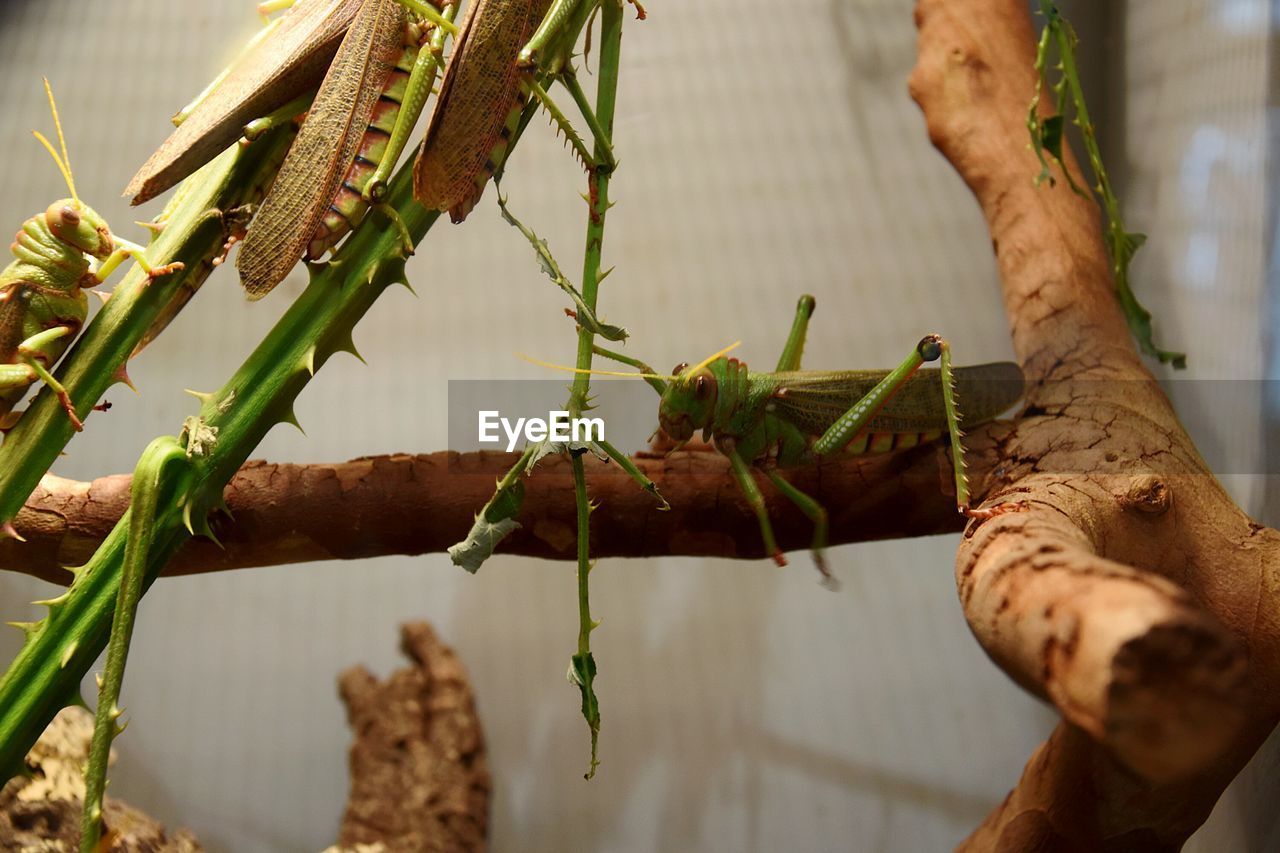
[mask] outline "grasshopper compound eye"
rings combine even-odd
[[[689,367],[689,362],[681,362],[672,369],[671,376],[678,376],[685,370]]]
[[[917,350],[923,361],[928,362],[936,361],[941,357],[942,351],[942,341],[941,337],[936,335],[928,335],[921,340],[917,346]]]
[[[696,377],[693,382],[693,386],[695,397],[699,400],[705,400],[714,395],[716,390],[716,381],[714,377],[708,374],[703,374]]]

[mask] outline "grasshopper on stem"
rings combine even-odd
[[[438,103],[415,162],[415,196],[430,209],[448,210],[460,222],[474,206],[490,177],[500,170],[509,146],[531,115],[530,96],[546,108],[585,166],[612,169],[610,146],[598,146],[606,161],[599,164],[538,81],[561,80],[579,106],[598,142],[605,138],[568,63],[569,51],[598,0],[473,0],[461,27],[453,27],[456,0],[273,0],[263,10],[294,7],[260,34],[234,63],[176,117],[180,125],[134,177],[126,191],[136,205],[167,189],[243,134],[249,136],[306,112],[298,137],[246,235],[237,264],[245,288],[254,299],[268,293],[301,258],[317,260],[334,247],[372,205],[379,207],[388,177],[404,149],[435,79],[446,34],[457,33]],[[394,227],[403,227],[383,208]]]
[[[599,125],[568,61],[573,44],[596,3],[579,0],[472,0],[460,29],[442,83],[440,96],[415,162],[415,197],[430,209],[448,211],[453,222],[462,222],[477,203],[489,179],[501,170],[508,148],[532,114],[531,98],[544,107],[586,169],[614,168],[608,136]],[[538,80],[558,80],[567,88],[583,115],[607,161],[599,164]]]
[[[72,196],[52,203],[43,213],[26,220],[11,247],[15,260],[0,273],[0,429],[10,429],[20,415],[12,410],[33,383],[41,380],[56,394],[77,432],[84,426],[65,388],[49,372],[76,336],[88,315],[88,303],[84,290],[100,285],[126,258],[132,258],[153,278],[182,269],[181,263],[152,267],[147,264],[144,248],[114,235],[103,218],[79,199],[56,106],[48,80],[44,81],[60,149],[56,149],[39,131],[33,134],[52,156]]]
[[[245,288],[254,299],[267,294],[301,258],[316,260],[336,245],[364,217],[371,203],[380,203],[386,180],[403,150],[434,82],[446,33],[455,31],[451,21],[456,2],[441,3],[443,11],[418,0],[300,0],[264,4],[269,11],[294,6],[285,16],[272,23],[179,117],[182,122],[134,177],[126,191],[136,205],[169,188],[242,135],[252,138],[273,126],[307,113],[297,138],[248,230],[237,264]]]

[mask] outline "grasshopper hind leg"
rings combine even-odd
[[[816,301],[812,295],[804,294],[798,301],[793,325],[781,354],[776,368],[777,372],[800,370],[803,352],[806,339],[808,326],[816,306]]]

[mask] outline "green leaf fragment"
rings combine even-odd
[[[1078,74],[1074,53],[1078,40],[1074,29],[1049,0],[1039,0],[1040,11],[1046,22],[1037,45],[1035,67],[1040,77],[1029,110],[1027,124],[1031,138],[1031,146],[1041,166],[1035,182],[1055,185],[1050,163],[1045,153],[1059,166],[1073,191],[1093,201],[1096,197],[1075,182],[1064,161],[1064,132],[1068,109],[1073,111],[1072,122],[1079,127],[1101,207],[1107,218],[1106,243],[1112,259],[1115,292],[1131,332],[1142,352],[1178,369],[1185,369],[1186,353],[1162,349],[1155,344],[1151,314],[1138,300],[1131,287],[1129,269],[1133,257],[1146,240],[1145,235],[1126,231],[1120,212],[1120,205],[1106,173]],[[1038,113],[1041,89],[1047,82],[1056,95],[1057,115],[1040,120]],[[1061,76],[1055,81],[1049,82],[1047,70],[1051,67]],[[1050,67],[1050,52],[1055,50],[1059,61]]]
[[[493,523],[508,519],[513,519],[520,511],[525,493],[525,487],[523,481],[517,480],[508,487],[499,489],[483,510],[483,514],[486,520]]]
[[[593,690],[593,684],[597,671],[593,655],[589,652],[572,655],[567,674],[568,681],[579,689],[581,696],[581,712],[589,727],[591,734],[591,750],[590,767],[584,778],[589,780],[594,777],[596,770],[599,765],[598,750],[598,743],[601,721],[598,698]]]
[[[533,468],[545,457],[563,452],[565,448],[562,443],[552,442],[548,439],[543,439],[532,446],[532,451],[525,471],[526,475],[531,474]]]
[[[483,513],[478,515],[465,540],[448,548],[448,553],[453,563],[474,574],[493,553],[499,543],[509,534],[520,527],[519,523],[509,519],[503,519],[495,523],[486,520]]]

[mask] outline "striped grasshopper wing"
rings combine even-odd
[[[427,209],[448,210],[453,222],[461,222],[477,202],[489,178],[501,162],[526,97],[521,86],[522,70],[517,67],[517,53],[532,35],[549,7],[549,0],[472,0],[457,36],[441,88],[440,95],[414,165],[414,195]]]
[[[405,10],[394,0],[364,0],[322,83],[306,119],[244,241],[237,261],[242,283],[252,298],[259,298],[271,290],[299,260],[324,216],[357,152],[386,81],[402,51],[407,20]]]
[[[135,205],[146,201],[188,176],[238,139],[246,123],[267,115],[312,88],[328,66],[342,38],[364,0],[300,0],[268,37],[261,40],[239,59],[221,83],[198,102],[194,109],[134,176],[124,193]]]

